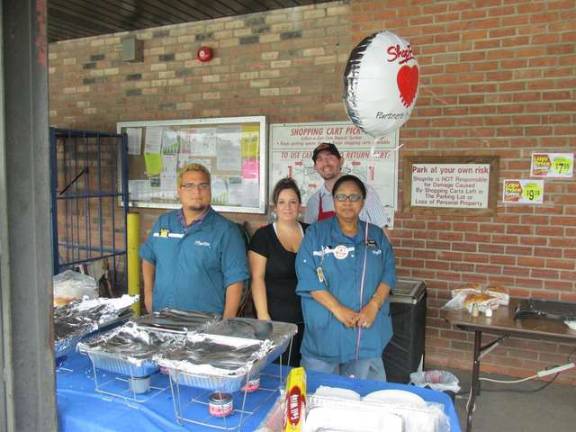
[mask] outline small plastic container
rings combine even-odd
[[[233,413],[233,400],[231,395],[226,393],[216,392],[209,395],[209,402],[208,406],[210,415],[217,417],[226,417]]]
[[[136,394],[142,394],[147,393],[150,389],[150,375],[145,377],[131,377],[128,381],[130,390]]]
[[[478,317],[480,313],[479,308],[477,304],[473,304],[472,306],[471,313],[472,317]]]

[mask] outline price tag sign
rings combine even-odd
[[[532,153],[531,160],[531,168],[530,173],[531,177],[562,178],[573,178],[574,162],[574,153]]]
[[[513,204],[542,204],[544,197],[544,180],[506,179],[503,184],[503,202]]]

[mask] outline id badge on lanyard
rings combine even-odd
[[[325,250],[323,245],[320,250],[322,250],[320,263],[316,268],[316,274],[319,281],[322,284],[327,288],[328,288],[328,284],[323,268],[323,263],[325,254]]]

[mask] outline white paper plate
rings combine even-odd
[[[332,398],[347,399],[355,400],[360,401],[361,397],[358,393],[352,390],[343,388],[324,386],[319,386],[313,395],[320,396]]]
[[[391,432],[401,432],[405,430],[402,417],[394,413],[385,412],[379,408],[366,408],[339,406],[331,407],[319,407],[310,409],[307,415],[303,428],[303,432],[378,432],[382,431]]]
[[[570,329],[575,330],[576,330],[576,320],[569,320],[571,321],[566,320],[565,323]]]
[[[392,390],[382,390],[373,392],[363,397],[362,401],[376,402],[380,402],[388,404],[392,404],[401,406],[418,408],[426,406],[426,402],[419,396],[410,392],[402,390]]]

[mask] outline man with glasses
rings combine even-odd
[[[343,159],[337,147],[332,143],[321,143],[314,149],[312,158],[316,172],[323,178],[324,182],[320,188],[310,197],[307,203],[304,217],[304,221],[309,224],[329,218],[334,216],[334,204],[332,196],[332,189],[335,183],[342,175]],[[386,215],[382,204],[375,190],[370,186],[366,184],[367,194],[364,206],[360,215],[360,219],[371,223],[382,228],[386,225]]]
[[[155,311],[166,308],[222,314],[224,318],[234,317],[238,310],[244,281],[249,277],[246,257],[245,242],[237,226],[232,222],[215,212],[211,207],[211,177],[209,171],[201,164],[189,164],[182,169],[178,176],[177,193],[183,208],[163,214],[157,220],[141,250],[145,305],[148,312]]]

